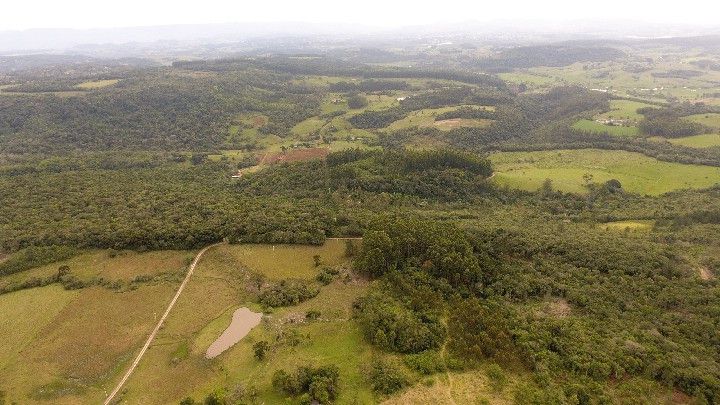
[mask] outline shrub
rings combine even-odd
[[[347,100],[348,107],[352,109],[358,109],[366,107],[368,104],[368,102],[366,98],[362,96],[357,94],[353,94],[348,97]]]
[[[401,368],[389,362],[377,359],[371,364],[368,376],[370,384],[374,392],[384,395],[392,394],[409,385],[409,379],[405,374]]]
[[[495,391],[498,392],[502,391],[507,384],[507,378],[502,369],[499,365],[495,364],[491,364],[486,370],[486,374],[489,380],[491,388]]]
[[[307,283],[298,280],[290,281],[284,280],[270,287],[261,293],[259,299],[260,303],[269,306],[276,307],[296,305],[301,302],[314,297],[319,293],[319,289],[308,285]]]
[[[299,367],[293,374],[289,374],[284,370],[279,370],[274,373],[272,380],[272,384],[275,389],[287,395],[294,396],[301,395],[300,402],[315,401],[324,404],[330,403],[336,399],[339,393],[339,370],[337,366],[333,365],[328,365],[315,368],[307,366]]]
[[[257,341],[253,346],[254,355],[256,359],[260,360],[264,360],[268,351],[270,347],[268,342],[266,341]]]
[[[316,276],[316,280],[324,285],[327,285],[331,283],[334,277],[330,272],[323,270]]]
[[[218,395],[213,393],[211,394],[210,394],[204,399],[203,404],[206,405],[222,405],[222,402]]]
[[[439,352],[432,350],[428,350],[420,353],[407,355],[404,359],[405,364],[412,370],[424,375],[428,375],[445,371],[447,368],[443,359]]]
[[[324,285],[326,285],[332,282],[333,278],[339,274],[339,270],[328,266],[323,266],[320,272],[316,277],[316,280],[320,282]]]

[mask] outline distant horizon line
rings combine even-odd
[[[351,27],[355,29],[359,28],[377,31],[389,31],[410,28],[433,27],[441,27],[451,25],[467,25],[478,24],[497,25],[517,23],[532,24],[537,28],[549,25],[553,25],[554,31],[572,31],[583,32],[580,28],[571,26],[580,23],[588,23],[599,24],[610,23],[623,26],[632,24],[634,28],[661,26],[676,28],[713,29],[720,29],[720,22],[701,22],[695,23],[685,22],[651,21],[635,18],[580,18],[566,19],[528,18],[495,18],[486,20],[480,19],[452,20],[429,22],[418,22],[393,25],[387,24],[376,24],[352,21],[340,22],[331,22],[292,20],[258,20],[215,22],[180,22],[174,23],[140,24],[81,27],[57,26],[14,28],[0,28],[0,35],[5,34],[39,31],[75,31],[79,32],[88,31],[184,27],[203,26],[224,26],[265,25],[280,26],[284,25],[297,26],[336,27],[341,26],[345,28]],[[529,26],[516,30],[520,32],[527,31]],[[568,25],[557,26],[560,22]]]

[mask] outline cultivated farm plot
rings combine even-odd
[[[625,191],[648,195],[658,195],[678,189],[705,188],[720,183],[720,168],[715,167],[664,162],[636,153],[621,151],[611,151],[591,149],[565,150],[530,152],[507,152],[497,153],[490,156],[496,173],[493,180],[499,184],[526,190],[538,190],[546,179],[550,179],[554,189],[565,192],[586,193],[585,178],[592,175],[591,182],[602,183],[611,179],[619,179]]]

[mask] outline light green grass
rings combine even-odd
[[[261,403],[282,403],[284,398],[271,387],[272,374],[279,369],[290,371],[301,365],[338,365],[340,372],[340,395],[336,404],[371,403],[375,402],[367,384],[362,370],[369,360],[374,350],[364,339],[357,325],[351,321],[352,311],[352,303],[366,291],[366,285],[362,283],[345,284],[338,281],[323,288],[318,296],[297,306],[283,309],[272,314],[269,319],[251,332],[246,338],[221,356],[224,367],[231,371],[233,381],[256,385],[260,391]],[[292,330],[293,328],[306,338],[296,347],[275,344],[267,360],[260,363],[252,357],[252,344],[260,339],[272,342],[278,330]],[[302,323],[296,326],[286,323],[285,318],[302,316],[310,310],[321,312],[319,321]]]
[[[607,133],[614,136],[627,136],[625,137],[637,136],[639,132],[638,128],[634,126],[617,126],[607,125],[591,120],[584,119],[575,123],[572,127],[578,130],[595,133]]]
[[[610,100],[610,111],[605,113],[599,114],[594,117],[596,119],[618,119],[634,121],[642,120],[645,117],[637,112],[638,109],[646,107],[651,107],[651,105],[635,101],[613,99],[615,100]]]
[[[0,277],[0,287],[11,283],[18,282],[34,277],[44,278],[56,274],[60,266],[69,266],[71,274],[85,281],[99,277],[112,281],[118,280],[125,281],[130,281],[137,276],[152,276],[163,273],[181,272],[187,266],[187,262],[192,259],[194,253],[185,251],[155,251],[143,253],[128,251],[117,252],[112,258],[107,250],[93,250],[80,254],[69,259],[39,267],[11,275]]]
[[[702,134],[693,136],[678,138],[666,139],[671,143],[679,145],[691,147],[696,148],[701,148],[716,147],[720,146],[720,134]]]
[[[65,291],[58,285],[31,289],[0,296],[0,302],[26,296],[25,303],[16,303],[16,310],[2,310],[4,321],[21,331],[27,345],[13,358],[7,358],[8,362],[0,371],[3,377],[2,388],[8,392],[10,400],[25,404],[42,403],[72,404],[101,402],[113,383],[113,377],[121,373],[150,331],[177,288],[177,282],[165,282],[156,284],[145,284],[134,290],[120,293],[98,287],[92,287],[70,292]]]
[[[341,141],[335,141],[331,142],[328,146],[331,152],[335,152],[350,149],[357,149],[355,148],[366,150],[377,149],[381,147],[375,146],[369,146],[361,142],[353,141],[345,141],[339,140]]]
[[[262,274],[267,277],[273,279],[298,278],[311,279],[317,275],[318,270],[314,265],[313,256],[319,255],[323,264],[334,265],[345,262],[345,240],[329,240],[323,246],[294,245],[251,245],[229,245],[218,247],[219,250],[232,256],[241,265],[254,272]]]
[[[78,292],[66,291],[58,285],[52,285],[46,287],[24,290],[8,294],[0,295],[0,342],[0,373],[10,361],[17,361],[21,351],[33,342],[40,332],[77,296]]]
[[[692,121],[711,127],[720,129],[720,114],[716,113],[708,113],[706,114],[698,114],[687,116],[686,118]]]
[[[295,135],[307,135],[320,130],[326,123],[326,120],[316,117],[311,117],[297,124],[291,129],[291,133]]]
[[[85,90],[89,90],[102,88],[114,85],[118,83],[120,79],[106,79],[108,80],[87,81],[74,86]]]
[[[636,153],[621,151],[611,151],[590,149],[529,152],[508,152],[492,154],[490,158],[497,173],[493,179],[499,184],[526,190],[538,190],[546,179],[552,179],[554,189],[567,192],[582,193],[588,192],[583,177],[587,174],[592,175],[592,182],[602,183],[611,179],[618,179],[626,191],[650,195],[659,195],[673,190],[693,188],[705,188],[720,183],[720,168],[715,167],[664,162]]]
[[[523,83],[531,87],[544,87],[551,86],[559,82],[557,79],[536,74],[520,72],[514,72],[510,73],[501,73],[497,75],[505,81],[516,83]]]
[[[434,126],[439,129],[444,130],[448,130],[460,126],[487,126],[492,120],[464,120],[449,122],[441,122],[437,126],[436,117],[444,113],[457,110],[462,107],[485,108],[490,110],[492,108],[474,105],[464,105],[460,106],[454,106],[438,108],[417,110],[409,113],[403,118],[392,123],[383,130],[394,131],[414,127],[425,127]]]

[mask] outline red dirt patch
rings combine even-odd
[[[262,116],[255,116],[253,117],[252,118],[252,125],[257,128],[258,128],[266,124],[267,122],[266,117]]]
[[[675,404],[688,404],[690,403],[692,398],[686,394],[679,391],[673,391],[671,398],[672,403]]]
[[[308,148],[304,149],[293,149],[286,152],[279,153],[268,156],[263,163],[269,164],[273,164],[285,162],[293,162],[324,158],[329,154],[329,150],[325,148]]]

